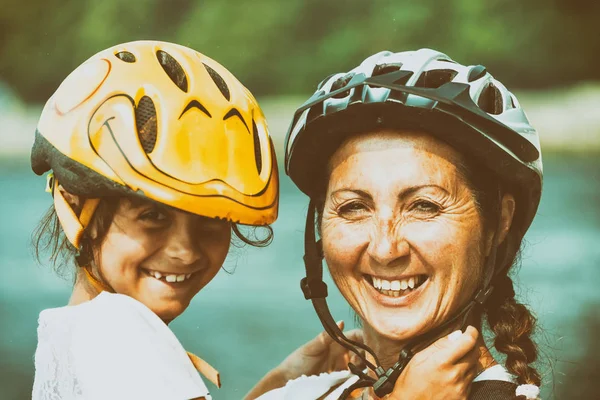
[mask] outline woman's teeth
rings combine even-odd
[[[181,282],[185,280],[190,278],[192,275],[192,273],[188,274],[164,274],[157,271],[150,270],[146,270],[149,275],[157,279],[172,283],[177,282]]]
[[[395,297],[399,297],[403,295],[408,293],[421,285],[427,278],[423,275],[419,275],[400,280],[394,280],[390,281],[380,278],[372,277],[372,284],[376,290],[385,295]]]

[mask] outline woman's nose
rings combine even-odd
[[[406,240],[401,234],[401,229],[394,225],[392,221],[380,221],[374,230],[369,244],[367,248],[367,252],[369,256],[373,261],[382,266],[393,266],[401,262],[409,253],[409,246]]]
[[[180,219],[173,224],[171,229],[168,234],[169,236],[165,250],[167,256],[180,262],[185,265],[191,265],[198,261],[201,257],[201,251],[198,243],[198,239],[193,221],[186,219]]]

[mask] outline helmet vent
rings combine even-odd
[[[424,71],[419,77],[417,81],[414,86],[416,87],[429,88],[435,89],[451,81],[458,73],[457,71],[450,69],[433,69],[435,70]]]
[[[128,63],[134,63],[136,60],[135,56],[130,52],[126,51],[122,51],[115,54],[115,56],[121,60]]]
[[[372,76],[376,76],[383,75],[400,70],[403,64],[398,62],[399,63],[389,63],[377,64],[374,68],[372,72]]]
[[[503,109],[503,102],[502,95],[500,91],[493,83],[489,83],[482,91],[480,95],[477,103],[480,108],[487,113],[497,115],[502,113]]]
[[[339,78],[332,84],[331,88],[331,92],[338,90],[346,86],[351,79],[352,79],[355,74],[356,73],[350,73]],[[350,94],[349,90],[345,91],[337,94],[331,97],[340,99],[346,97]]]
[[[188,83],[186,75],[182,67],[178,61],[173,58],[170,54],[159,49],[156,53],[157,58],[161,66],[165,72],[176,86],[183,91],[187,93],[188,89]]]
[[[335,75],[336,74],[332,74],[330,75],[319,83],[317,87],[317,90],[319,90],[329,81],[331,77]]]
[[[147,96],[143,96],[140,100],[135,110],[136,124],[139,139],[143,149],[148,154],[152,152],[156,144],[157,132],[157,118],[155,106],[151,98]]]
[[[220,91],[227,101],[230,101],[230,92],[228,86],[225,81],[219,73],[207,65],[203,63],[204,66],[212,79]]]
[[[252,121],[254,148],[255,162],[259,176],[261,174],[262,170],[262,157],[260,140],[258,132],[258,129],[254,120]]]

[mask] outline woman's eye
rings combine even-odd
[[[432,202],[424,200],[420,200],[416,202],[411,206],[411,210],[414,211],[424,214],[437,214],[440,210],[440,206]]]
[[[351,214],[357,214],[366,211],[367,209],[366,205],[360,202],[352,202],[341,206],[338,210],[340,215]]]

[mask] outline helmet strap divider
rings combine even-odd
[[[99,203],[99,199],[95,198],[85,199],[83,203],[81,212],[79,218],[76,214],[59,189],[59,183],[55,176],[52,181],[54,186],[52,193],[54,200],[54,207],[58,218],[64,232],[68,240],[77,250],[81,250],[80,245],[81,238],[85,229],[89,223]]]
[[[382,368],[374,365],[368,361],[358,348],[359,348],[371,354],[379,366],[379,361],[374,351],[364,344],[348,339],[339,328],[331,315],[326,301],[327,291],[327,286],[322,279],[323,274],[321,241],[316,241],[314,224],[315,220],[315,203],[311,200],[309,204],[305,230],[305,254],[304,258],[306,273],[306,277],[301,280],[301,287],[306,299],[311,301],[316,312],[325,330],[337,343],[356,354],[365,364],[369,368],[379,374],[384,372]]]

